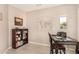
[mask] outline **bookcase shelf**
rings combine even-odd
[[[23,45],[28,43],[28,29],[12,29],[12,48],[16,49],[17,48],[23,46]]]

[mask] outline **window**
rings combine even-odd
[[[66,29],[67,27],[67,21],[66,16],[60,16],[60,29]]]

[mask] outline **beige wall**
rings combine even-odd
[[[77,7],[77,38],[79,42],[79,4]]]
[[[7,13],[7,5],[0,5],[0,13],[2,13],[2,20],[0,20],[0,53],[3,53],[8,47],[8,21],[7,16],[8,18]]]
[[[9,22],[8,20],[9,24],[9,47],[11,47],[12,41],[12,29],[16,27],[23,28],[23,27],[27,28],[26,13],[27,12],[23,12],[22,10],[16,8],[9,5],[8,8],[8,16]],[[18,17],[23,18],[23,26],[15,26],[14,23],[14,17]]]
[[[67,30],[67,35],[71,37],[76,39],[77,37],[76,27],[77,23],[76,22],[77,18],[76,20],[77,16],[77,6],[75,5],[60,5],[62,6],[54,7],[53,9],[53,7],[46,9],[45,9],[34,11],[27,13],[27,19],[28,17],[27,22],[28,22],[27,25],[28,23],[29,33],[29,40],[30,42],[34,42],[48,44],[49,40],[48,42],[49,37],[48,36],[48,32],[54,33],[54,34],[58,31],[60,31],[59,21],[59,17],[62,16],[67,16],[67,24],[68,26],[66,32]]]

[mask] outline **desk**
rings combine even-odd
[[[54,39],[58,44],[67,45],[73,45],[77,46],[78,41],[70,37],[66,37],[66,38],[59,37],[55,35],[51,35],[52,39],[54,38]],[[77,48],[76,46],[75,53],[77,53]]]
[[[62,38],[63,37],[53,36],[54,35],[50,36],[55,39],[54,40],[58,42],[58,44],[69,45],[76,45],[78,41],[70,37]]]

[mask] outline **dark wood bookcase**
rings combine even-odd
[[[16,49],[22,46],[23,46],[23,45],[28,43],[28,29],[12,29],[12,48]]]

